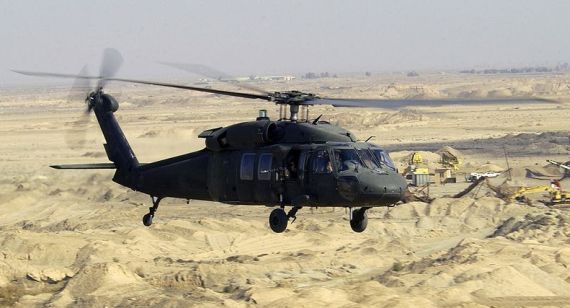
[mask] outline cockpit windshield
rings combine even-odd
[[[380,167],[377,163],[375,158],[372,153],[366,149],[360,149],[359,148],[358,153],[365,167],[369,168],[370,169],[375,169]]]
[[[362,162],[359,156],[356,151],[357,150],[351,149],[334,149],[334,156],[338,167],[338,171],[343,171],[356,168],[362,166]]]
[[[388,153],[384,151],[385,150],[371,148],[372,153],[374,153],[374,155],[380,164],[385,165],[394,170],[395,172],[396,168],[392,160],[388,154]]]

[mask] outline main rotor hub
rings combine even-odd
[[[274,92],[271,96],[271,100],[279,104],[298,105],[302,105],[319,97],[311,93],[307,93],[298,91],[288,91],[284,92]]]
[[[290,112],[290,116],[289,120],[293,122],[298,121],[298,113],[301,105],[310,106],[312,100],[319,98],[319,97],[311,93],[307,93],[298,91],[288,91],[284,92],[276,92],[271,96],[271,100],[280,105],[289,105]]]

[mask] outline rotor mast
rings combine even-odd
[[[299,105],[291,104],[290,107],[290,116],[289,120],[292,122],[297,122],[298,120]]]
[[[289,112],[290,112],[288,120],[292,122],[296,122],[299,121],[299,113],[301,106],[305,107],[304,113],[308,116],[308,109],[314,99],[319,97],[311,93],[306,93],[298,91],[288,91],[286,92],[277,92],[273,93],[269,96],[270,100],[275,102],[276,104],[280,105],[280,117],[281,115],[281,110],[284,109],[285,113],[282,118],[284,119],[286,116],[286,109],[285,105],[289,105]]]

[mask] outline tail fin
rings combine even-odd
[[[139,163],[116,119],[114,113],[118,108],[118,102],[110,95],[99,92],[97,96],[98,102],[93,107],[97,119],[106,141],[105,150],[109,160],[113,162],[117,169],[113,179],[117,183],[134,189],[138,172]]]

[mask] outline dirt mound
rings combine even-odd
[[[498,172],[498,173],[506,170],[506,168],[501,167],[495,164],[487,163],[485,164],[483,164],[475,168],[475,172],[482,172],[480,173],[489,172]]]
[[[510,134],[500,138],[495,139],[492,141],[507,147],[507,150],[511,152],[524,153],[549,154],[564,154],[568,152],[568,147],[570,134],[567,132],[546,132],[542,133],[530,133]]]
[[[442,95],[438,89],[432,87],[426,86],[407,85],[395,84],[393,83],[379,90],[379,95],[383,97],[390,98],[432,98],[441,97]]]
[[[345,112],[336,114],[328,118],[330,122],[343,127],[355,127],[359,129],[375,128],[383,125],[413,123],[425,121],[429,118],[423,114],[413,110],[401,110],[394,112],[363,112],[355,113],[357,112]]]
[[[75,302],[75,298],[81,297],[84,304],[91,305],[104,300],[108,301],[109,298],[114,296],[119,303],[121,302],[121,294],[126,291],[131,292],[138,290],[139,288],[142,292],[145,288],[145,284],[141,278],[123,266],[118,264],[108,263],[100,263],[86,266],[79,271],[66,285],[64,289],[52,299],[52,303],[58,306],[71,304]]]
[[[549,165],[545,166],[534,166],[526,167],[526,177],[530,178],[543,179],[557,179],[561,178],[564,174],[560,171],[559,167],[552,165]]]
[[[567,243],[570,238],[570,216],[567,212],[563,212],[556,210],[553,210],[542,213],[536,213],[528,214],[523,217],[511,217],[498,227],[491,237],[495,237],[502,236],[512,240],[520,241],[531,240],[541,242],[547,242],[552,244],[557,243]]]
[[[553,302],[567,303],[567,298],[570,294],[570,289],[567,281],[570,276],[570,250],[565,248],[537,246],[536,236],[547,229],[544,238],[557,234],[551,232],[562,220],[556,215],[532,214],[522,220],[515,218],[506,220],[493,235],[486,239],[463,239],[443,253],[435,253],[413,262],[396,262],[390,269],[373,278],[394,290],[414,295],[418,289],[431,290],[433,298],[438,298],[437,302],[439,306],[459,306],[468,302],[474,302],[485,306],[516,305],[523,303],[531,303],[550,306]],[[557,240],[551,243],[559,245],[567,240],[567,228],[559,232]],[[534,244],[530,250],[524,243]],[[524,239],[521,235],[525,235],[529,237]],[[512,245],[513,241],[520,244]],[[568,227],[564,221],[564,228]]]

